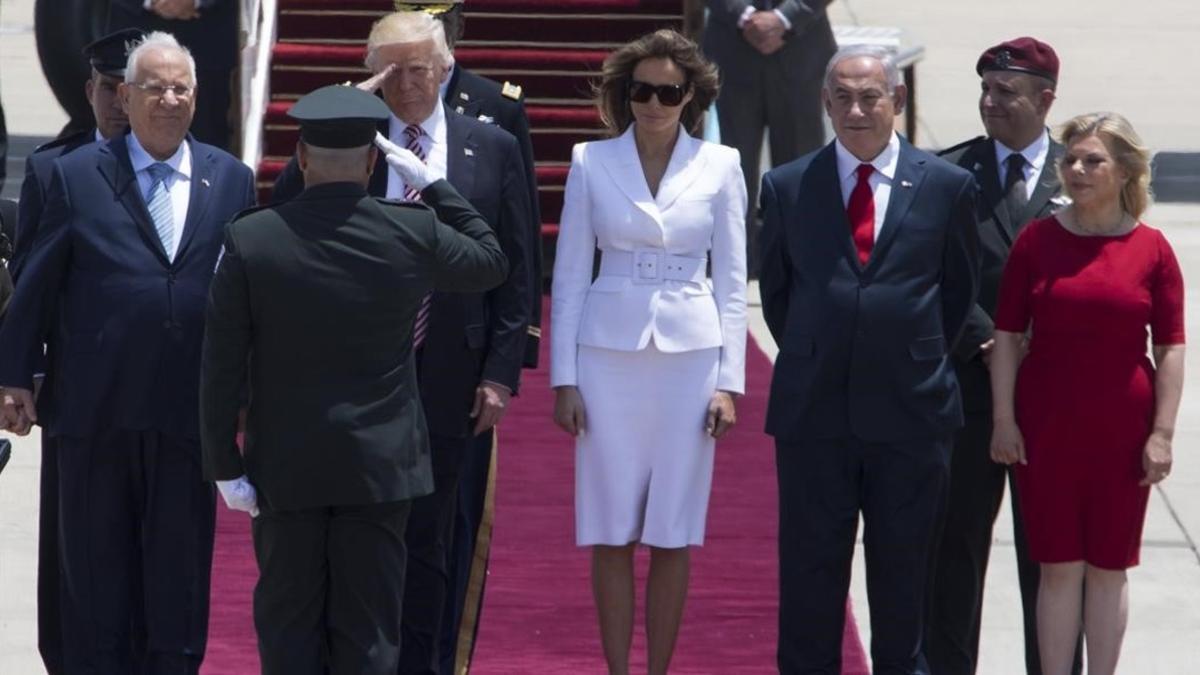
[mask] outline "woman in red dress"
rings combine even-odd
[[[1085,637],[1089,675],[1115,673],[1127,616],[1127,568],[1136,565],[1150,486],[1164,479],[1171,469],[1173,436],[1182,389],[1184,354],[1183,282],[1176,258],[1162,233],[1138,221],[1149,202],[1148,153],[1126,119],[1110,112],[1075,117],[1060,131],[1066,151],[1058,169],[1071,205],[1053,216],[1029,223],[1015,243],[1001,282],[991,371],[994,402],[993,461],[1017,465],[1017,485],[1031,556],[1042,565],[1037,611],[1042,668],[1046,675],[1069,674],[1080,629]],[[1147,327],[1152,341],[1152,362],[1147,353]]]

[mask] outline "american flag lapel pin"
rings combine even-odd
[[[203,178],[202,177],[201,182],[204,187],[209,187],[211,186],[210,182],[207,178]]]
[[[901,187],[906,188],[911,188],[913,184],[910,181],[906,180],[902,180],[900,183]]]
[[[473,149],[469,148],[464,148],[464,154],[467,156],[474,156],[475,153],[474,153]]]

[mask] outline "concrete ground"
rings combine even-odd
[[[982,49],[1001,40],[1028,33],[1055,44],[1063,63],[1059,95],[1050,122],[1058,123],[1077,113],[1105,109],[1126,113],[1155,151],[1200,152],[1200,128],[1193,113],[1200,108],[1200,93],[1191,76],[1200,57],[1200,14],[1190,0],[1156,0],[1135,6],[1116,0],[1011,0],[1000,4],[973,0],[923,0],[915,3],[884,0],[840,0],[829,7],[835,24],[903,26],[910,41],[926,46],[926,59],[918,66],[919,145],[944,147],[981,132],[975,106],[978,89],[973,63]],[[1131,617],[1120,672],[1141,675],[1175,675],[1200,669],[1200,522],[1200,358],[1196,349],[1188,356],[1188,377],[1175,444],[1175,472],[1153,495],[1146,531],[1142,565],[1131,572]],[[36,651],[35,592],[38,441],[30,437],[14,440],[14,456],[0,478],[0,673],[42,673]],[[33,146],[58,132],[66,120],[41,76],[33,36],[33,0],[4,0],[0,7],[0,100],[4,100],[11,144],[6,197],[16,195],[25,155]],[[1022,672],[1020,611],[1007,506],[997,527],[985,604],[980,675],[1010,675]],[[1191,336],[1200,332],[1200,203],[1155,205],[1145,220],[1165,231],[1182,262],[1189,288],[1188,322]],[[862,568],[857,565],[853,593],[863,635],[870,637]],[[756,312],[755,336],[770,350],[774,350]]]

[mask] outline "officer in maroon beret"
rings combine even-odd
[[[977,210],[982,259],[980,294],[954,355],[966,413],[966,425],[957,435],[952,459],[950,492],[941,544],[935,555],[925,652],[932,672],[938,675],[973,675],[976,669],[984,584],[994,525],[1003,497],[1006,479],[1013,485],[1010,470],[990,460],[989,449],[992,416],[988,365],[992,346],[993,316],[1003,268],[1016,235],[1028,221],[1050,215],[1060,200],[1060,184],[1055,168],[1064,148],[1049,137],[1045,120],[1054,101],[1060,62],[1052,46],[1031,37],[1019,37],[988,48],[978,59],[975,71],[981,76],[980,113],[987,135],[967,140],[940,153],[944,158],[974,173],[979,187]],[[1040,568],[1027,555],[1021,516],[1015,497],[1011,500],[1024,620],[1026,672],[1030,675],[1040,675],[1035,610]],[[1074,672],[1081,672],[1078,652]]]

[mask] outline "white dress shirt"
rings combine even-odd
[[[1031,198],[1047,158],[1050,146],[1048,132],[1044,130],[1034,142],[1019,152],[1025,158],[1024,171],[1026,197]],[[1006,185],[1007,173],[1007,161],[1009,157],[1017,152],[997,140],[994,145],[996,156],[1001,190]]]
[[[885,218],[898,162],[900,146],[899,138],[894,132],[886,147],[870,162],[864,162],[853,155],[839,140],[835,142],[838,173],[844,207],[848,205],[851,195],[858,181],[857,170],[860,164],[869,163],[875,168],[868,181],[874,197],[874,240],[877,241]]]
[[[427,164],[435,180],[446,178],[448,150],[444,107],[440,97],[431,115],[419,125],[424,132],[418,141],[425,156]],[[407,147],[407,139],[403,131],[409,125],[392,114],[389,123],[389,140],[401,147]],[[389,166],[386,198],[391,199],[403,199],[406,187],[400,176]]]
[[[174,234],[171,247],[167,250],[168,258],[174,260],[178,249],[186,220],[190,199],[192,160],[189,143],[185,140],[171,157],[162,161],[175,171],[165,180],[172,204]],[[147,206],[150,201],[150,191],[153,179],[147,168],[160,161],[151,156],[143,147],[138,140],[135,133],[130,132],[128,136],[128,145],[132,167],[136,175],[144,202]]]

